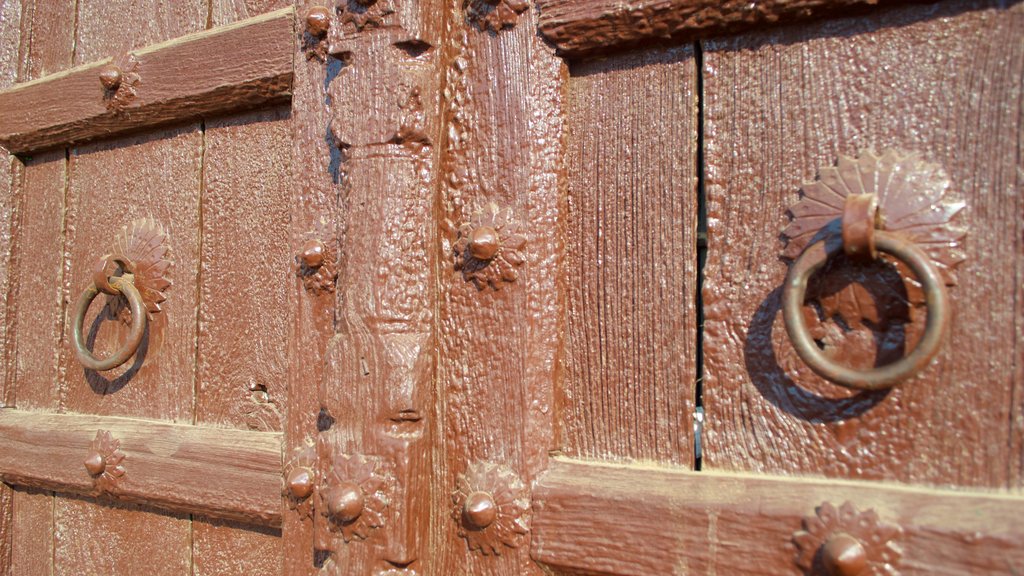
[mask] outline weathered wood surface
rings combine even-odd
[[[708,211],[708,260],[705,272],[705,406],[707,414],[705,460],[706,468],[951,485],[1020,489],[1023,485],[1021,440],[1024,434],[1021,369],[1021,270],[1024,265],[1020,156],[1024,152],[1021,81],[1024,76],[1024,4],[956,1],[930,7],[893,9],[868,16],[705,43],[705,119]],[[959,270],[959,284],[948,290],[955,317],[938,360],[921,375],[888,393],[854,394],[815,377],[793,353],[779,314],[781,285],[787,270],[779,237],[801,184],[813,179],[818,167],[833,164],[839,154],[855,155],[860,148],[915,150],[943,166],[966,203],[966,260]],[[874,348],[880,333],[845,329],[835,346]],[[844,317],[847,326],[870,325],[871,305],[857,317]],[[874,284],[897,296],[904,286],[891,281]]]
[[[574,66],[570,78],[566,129],[568,197],[565,216],[566,332],[565,367],[558,396],[558,450],[570,457],[644,460],[693,466],[692,420],[695,397],[696,314],[697,124],[697,68],[691,46],[627,54]]]
[[[292,72],[293,10],[288,8],[230,25],[135,50],[112,41],[105,52],[95,48],[98,60],[85,59],[82,52],[76,52],[76,62],[90,62],[76,68],[13,87],[0,93],[0,143],[13,152],[26,152],[54,146],[80,143],[145,127],[187,120],[287,100],[290,92]],[[119,93],[127,89],[129,72],[135,69],[139,77],[134,96],[121,101],[106,94],[98,75],[100,68],[111,62],[118,64],[126,75]],[[83,39],[85,21],[79,23],[79,39]],[[112,23],[96,20],[95,25],[110,28]],[[224,58],[209,58],[218,53],[231,54]]]
[[[124,367],[101,374],[84,372],[65,341],[63,363],[66,400],[63,408],[69,412],[157,419],[189,424],[194,421],[198,286],[202,144],[201,125],[193,123],[88,145],[70,150],[65,284],[72,302],[90,281],[90,271],[121,226],[141,217],[153,217],[168,230],[174,265],[169,273],[174,284],[168,291],[162,312],[154,315],[139,353]],[[132,508],[107,509],[88,499],[57,497],[54,509],[54,535],[58,538],[54,572],[63,575],[96,561],[96,534],[104,534],[107,541],[129,543],[140,533],[163,546],[141,555],[130,545],[110,547],[96,566],[100,573],[148,573],[156,575],[182,574],[190,556],[191,521],[187,515],[170,515]],[[175,39],[206,27],[207,10],[197,10],[195,4],[148,0],[131,3],[80,3],[76,28],[76,66],[108,56],[121,57],[126,51]],[[86,327],[97,330],[93,350],[102,356],[110,353],[123,339],[124,324],[116,318],[93,323],[105,300],[99,298],[86,317]],[[184,61],[165,62],[172,70],[185,71],[195,68]]]
[[[335,333],[336,299],[334,293],[308,291],[299,275],[299,255],[305,242],[316,239],[323,242],[329,255],[337,262],[341,248],[339,203],[335,180],[339,175],[334,161],[340,153],[328,139],[330,120],[327,105],[327,89],[328,66],[316,58],[307,58],[306,45],[314,39],[303,31],[304,22],[298,21],[293,44],[294,71],[290,134],[292,173],[289,207],[288,247],[296,257],[288,269],[287,311],[289,315],[287,358],[287,420],[284,430],[284,458],[286,465],[299,453],[313,446],[317,435],[320,409],[319,391],[323,382],[324,362],[328,344]],[[310,576],[318,571],[314,559],[312,518],[297,507],[283,507],[284,574],[291,576]],[[336,73],[340,62],[333,61],[330,68]]]
[[[14,183],[4,200],[12,211],[8,220],[12,241],[2,253],[10,257],[8,283],[3,286],[7,306],[5,356],[6,406],[21,401],[42,410],[58,410],[60,402],[58,362],[63,326],[64,290],[63,226],[67,180],[67,163],[64,149],[41,157],[12,159]],[[69,68],[73,63],[75,4],[72,0],[35,0],[3,3],[0,20],[4,42],[0,55],[5,67],[2,87],[6,89],[13,80],[25,82]],[[9,505],[0,515],[11,514],[10,524],[0,517],[0,531],[12,537],[9,565],[0,560],[0,573],[24,576],[53,574],[53,493],[44,491],[14,490]],[[38,374],[48,375],[47,382],[32,379]],[[19,30],[21,38],[9,35],[12,28]]]
[[[196,426],[117,417],[30,412],[3,408],[0,412],[0,437],[5,448],[0,454],[0,477],[9,484],[93,496],[99,493],[83,463],[99,430],[109,431],[120,443],[125,473],[112,492],[103,492],[104,497],[123,502],[135,502],[166,510],[240,520],[261,525],[274,526],[280,523],[281,434]]]
[[[606,52],[631,46],[649,45],[653,42],[669,40],[678,42],[772,26],[833,15],[866,12],[878,6],[925,0],[771,0],[756,2],[739,0],[538,0],[540,32],[565,55],[576,56],[592,52]]]
[[[599,574],[798,574],[793,533],[802,529],[802,521],[825,501],[838,507],[849,501],[862,512],[873,508],[882,522],[900,526],[904,533],[896,540],[903,554],[894,564],[902,573],[943,575],[980,574],[1014,574],[1024,570],[1024,549],[1019,545],[1024,537],[1024,500],[1018,496],[908,488],[895,485],[721,473],[672,471],[650,467],[602,465],[559,460],[535,484],[532,556],[541,563]]]
[[[448,15],[447,46],[442,54],[447,71],[443,106],[447,138],[442,167],[439,220],[453,223],[441,236],[437,380],[443,399],[437,404],[437,418],[443,427],[445,458],[434,471],[435,496],[442,514],[439,537],[444,540],[435,565],[438,573],[517,575],[541,573],[539,567],[529,559],[527,546],[495,531],[466,531],[469,542],[458,535],[460,519],[452,517],[451,495],[458,488],[497,492],[520,481],[527,488],[538,472],[546,467],[556,413],[554,394],[563,344],[561,226],[563,204],[562,167],[566,66],[536,33],[536,14],[529,8],[517,16],[496,21],[504,27],[494,32],[493,10],[508,10],[513,3],[503,2],[491,7],[478,2],[482,17],[474,17],[451,3],[456,12]],[[463,270],[455,269],[455,251],[461,246],[458,235],[487,224],[490,203],[507,215],[508,225],[499,231],[503,251],[490,264],[468,260]],[[480,478],[481,466],[493,465],[504,472],[499,481]],[[501,554],[482,555],[477,546],[494,546]],[[475,273],[483,285],[480,289],[464,271]],[[502,514],[513,514],[515,506],[506,502]],[[528,525],[529,511],[520,518]]]

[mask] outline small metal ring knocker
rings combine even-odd
[[[938,252],[938,258],[951,278],[951,268],[963,260],[953,255],[965,231],[951,222],[965,205],[945,197],[950,183],[940,167],[923,162],[917,154],[888,150],[880,156],[870,151],[862,152],[858,158],[841,157],[837,166],[823,169],[818,181],[804,186],[805,198],[791,209],[795,217],[786,233],[790,239],[812,237],[812,241],[795,259],[786,278],[782,298],[782,310],[786,331],[796,352],[813,372],[834,383],[856,390],[878,390],[892,387],[924,369],[939,351],[950,321],[951,314],[946,287],[947,280],[931,256],[914,243],[917,233],[937,244],[944,239],[946,252]],[[841,250],[851,259],[869,261],[877,259],[879,252],[889,254],[905,264],[921,284],[927,309],[925,331],[914,350],[896,362],[867,370],[856,370],[834,363],[815,342],[808,329],[802,309],[809,279]],[[841,242],[835,242],[835,234],[821,235],[823,223],[833,222],[839,217]],[[884,218],[891,215],[894,222],[891,230]]]
[[[166,300],[162,292],[170,286],[170,281],[164,277],[172,262],[163,258],[169,252],[166,243],[167,235],[159,224],[149,219],[140,219],[123,228],[122,235],[114,242],[114,252],[100,259],[93,273],[93,283],[79,296],[72,324],[72,345],[79,361],[85,368],[98,371],[110,370],[124,364],[137,352],[145,332],[150,313],[160,312],[160,303]],[[88,349],[83,337],[83,331],[87,310],[100,292],[112,295],[123,295],[129,303],[132,319],[130,330],[125,342],[107,359],[99,359]],[[107,270],[112,266],[118,266],[124,273],[119,276],[107,276]]]

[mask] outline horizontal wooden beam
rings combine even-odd
[[[110,58],[0,91],[0,145],[17,154],[58,146],[70,145],[144,128],[264,105],[289,99],[293,72],[294,36],[293,8],[287,8],[223,27],[182,37],[124,55],[113,55],[122,71],[121,89],[107,91],[101,83],[99,73],[103,67],[115,61]]]
[[[904,533],[896,541],[903,554],[896,563],[898,569],[909,574],[1024,574],[1024,496],[928,489],[887,484],[702,472],[671,471],[645,466],[627,467],[556,460],[534,486],[532,558],[549,565],[600,574],[781,574],[798,572],[793,532],[802,529],[802,519],[827,500],[837,507],[849,501],[861,511],[873,509],[882,521],[902,527]]]
[[[281,521],[282,434],[193,426],[135,419],[84,415],[35,413],[6,408],[0,410],[0,478],[6,483],[62,492],[97,496],[101,493],[84,464],[99,430],[106,431],[120,443],[119,450],[126,456],[121,464],[125,471],[111,490],[102,492],[103,496],[122,501],[144,504],[156,508],[235,520],[261,525],[278,526]]]
[[[554,44],[563,55],[574,56],[638,45],[660,40],[687,41],[711,35],[735,33],[766,25],[773,25],[839,14],[861,12],[877,6],[928,0],[762,0],[755,2],[748,0],[537,0],[540,13],[539,27],[543,35]]]

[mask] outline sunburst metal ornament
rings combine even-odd
[[[815,514],[803,518],[803,529],[793,534],[793,541],[798,550],[795,563],[807,574],[829,574],[847,576],[899,576],[897,565],[903,553],[897,543],[902,534],[902,529],[898,526],[882,522],[874,510],[860,511],[849,501],[836,508],[831,502],[824,502],[816,510]]]
[[[948,286],[956,285],[955,269],[966,258],[962,246],[966,231],[961,216],[966,204],[952,188],[950,178],[941,166],[925,161],[919,153],[887,149],[880,155],[870,150],[861,151],[857,157],[840,156],[836,165],[820,168],[817,180],[802,186],[802,199],[790,208],[792,220],[784,232],[788,242],[782,256],[793,260],[811,243],[831,235],[838,237],[847,196],[873,194],[877,197],[878,211],[881,217],[881,229],[902,236],[923,250],[935,263]]]
[[[96,436],[91,444],[89,453],[84,461],[84,465],[89,474],[93,477],[94,486],[99,493],[106,493],[113,492],[117,487],[126,470],[122,463],[126,456],[120,449],[120,441],[112,436],[110,432],[105,430],[98,430]]]
[[[171,282],[166,276],[173,263],[170,258],[169,237],[162,225],[152,218],[143,218],[126,225],[116,237],[110,253],[102,258],[104,276],[111,266],[121,265],[125,272],[134,275],[133,283],[140,293],[147,310],[150,314],[162,311],[160,304],[166,300],[165,291],[171,286]]]
[[[458,526],[458,535],[466,539],[469,550],[479,550],[483,555],[500,554],[504,548],[515,548],[521,545],[530,529],[528,512],[530,504],[525,486],[514,472],[505,467],[490,462],[476,462],[470,465],[465,473],[458,475],[456,489],[452,495],[453,505],[452,515]]]

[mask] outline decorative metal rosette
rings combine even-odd
[[[347,543],[355,538],[367,539],[372,531],[385,525],[384,512],[389,503],[387,492],[392,483],[390,476],[384,468],[381,460],[357,454],[351,455],[335,453],[331,458],[317,494],[318,500],[316,506],[331,533],[340,533]],[[317,548],[331,549],[327,542]]]
[[[84,462],[86,469],[93,478],[95,488],[100,492],[113,492],[121,479],[125,474],[126,470],[122,463],[126,455],[120,451],[120,441],[112,436],[110,432],[105,430],[98,430],[96,436],[90,446],[90,451]]]
[[[966,258],[961,246],[967,231],[958,218],[967,204],[952,190],[950,179],[941,166],[927,162],[917,153],[888,149],[879,155],[870,150],[861,151],[856,158],[840,155],[836,165],[820,168],[817,180],[802,186],[802,199],[790,208],[792,220],[784,232],[788,242],[782,255],[793,260],[810,244],[827,236],[838,235],[847,196],[872,193],[877,196],[883,230],[899,234],[922,249],[934,262],[948,285],[956,285],[955,268]]]
[[[457,524],[459,536],[465,538],[470,550],[479,550],[483,555],[500,554],[504,547],[515,548],[521,545],[529,531],[529,499],[525,486],[515,473],[505,467],[490,462],[475,462],[469,466],[465,473],[457,475],[457,489],[452,493],[453,507],[452,515]]]
[[[473,214],[468,222],[459,227],[454,248],[454,269],[461,272],[465,281],[472,281],[480,291],[489,286],[494,290],[500,290],[503,283],[516,281],[518,277],[517,268],[523,265],[525,259],[521,252],[526,243],[526,239],[517,233],[517,227],[511,217],[511,212],[509,208],[501,209],[496,203],[490,202]]]
[[[110,253],[104,257],[108,267],[120,261],[134,277],[133,284],[139,292],[150,314],[158,312],[162,309],[160,304],[166,300],[165,291],[171,286],[171,282],[166,276],[173,263],[170,258],[169,237],[162,225],[152,218],[143,218],[134,221],[124,227],[116,237]]]
[[[803,518],[803,530],[793,533],[793,540],[798,550],[795,563],[807,574],[841,574],[852,573],[861,576],[899,576],[897,565],[903,553],[896,542],[902,535],[902,528],[882,522],[874,510],[860,512],[849,501],[837,508],[829,502],[824,502],[817,508],[816,513]]]

